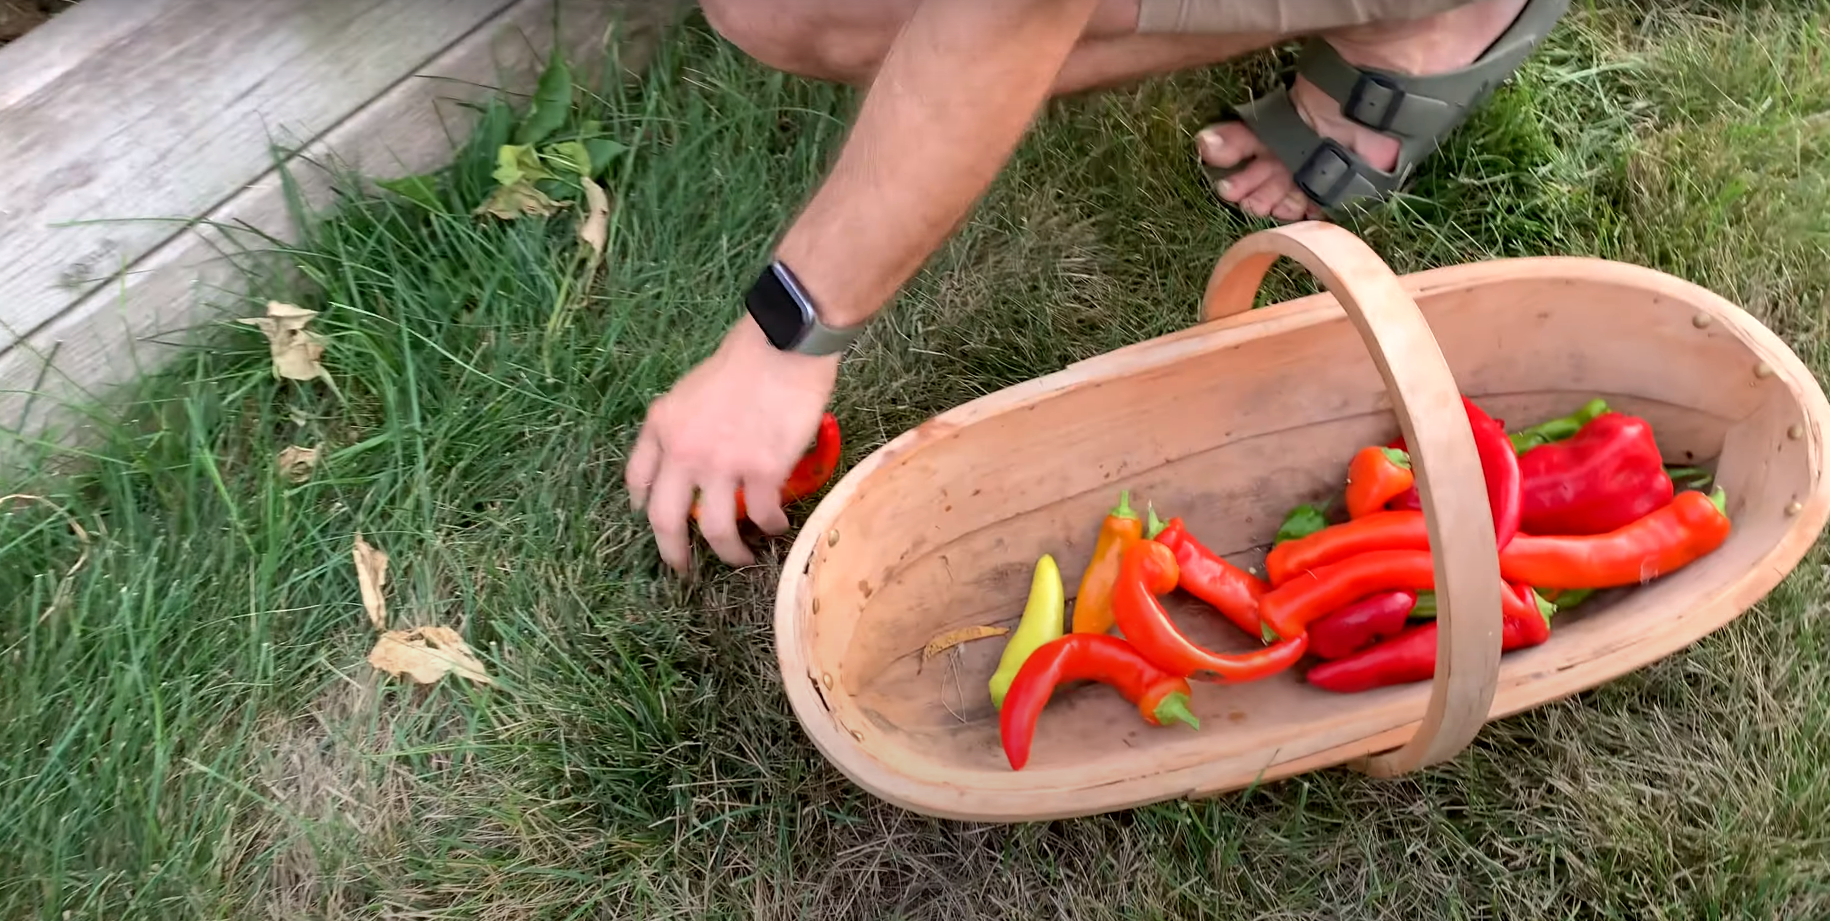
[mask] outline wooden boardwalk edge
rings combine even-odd
[[[277,163],[224,203],[198,218],[200,222],[160,243],[113,281],[79,300],[0,355],[0,433],[0,468],[25,443],[83,444],[91,427],[81,410],[91,403],[106,403],[116,387],[162,365],[192,332],[224,314],[254,315],[237,289],[241,274],[225,254],[272,246],[255,234],[223,230],[242,226],[282,241],[297,240]],[[480,101],[498,91],[528,95],[555,42],[579,65],[581,81],[601,68],[617,5],[604,0],[519,0],[460,39],[426,66],[399,81],[285,160],[304,206],[316,213],[331,202],[334,178],[325,164],[379,178],[412,174],[446,164],[474,121],[460,101]],[[555,8],[562,34],[554,35]]]

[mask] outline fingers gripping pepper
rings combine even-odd
[[[1309,571],[1373,550],[1427,550],[1430,546],[1423,512],[1418,511],[1382,511],[1340,524],[1326,527],[1309,535],[1278,544],[1267,554],[1266,571],[1270,584],[1278,587]]]
[[[1000,712],[1000,737],[1011,769],[1020,771],[1027,763],[1037,720],[1058,685],[1072,681],[1090,680],[1108,684],[1138,708],[1140,714],[1149,724],[1160,726],[1179,721],[1199,729],[1199,721],[1188,707],[1192,689],[1187,680],[1157,667],[1128,642],[1112,635],[1074,633],[1052,640],[1031,653],[1017,673]]]
[[[1024,612],[1004,649],[997,669],[989,681],[989,692],[994,705],[1000,707],[1012,681],[1023,663],[1036,648],[1063,635],[1065,629],[1063,584],[1057,564],[1051,555],[1043,554],[1033,571],[1031,589]]]
[[[1188,532],[1181,517],[1173,518],[1158,530],[1153,509],[1150,514],[1151,530],[1157,531],[1150,539],[1169,547],[1175,557],[1179,573],[1176,585],[1216,609],[1240,629],[1255,637],[1262,635],[1257,612],[1258,599],[1271,588],[1265,582],[1226,561],[1201,543]]]
[[[1499,555],[1503,578],[1549,589],[1591,589],[1635,585],[1679,569],[1720,547],[1731,531],[1723,491],[1718,487],[1711,495],[1690,491],[1676,495],[1669,504],[1627,525],[1605,534],[1561,536],[1522,535]]]
[[[1436,663],[1438,621],[1432,621],[1406,630],[1392,638],[1348,657],[1324,663],[1311,669],[1304,678],[1310,683],[1329,691],[1351,693],[1386,686],[1428,680],[1433,677]],[[1549,638],[1551,606],[1526,587],[1506,584],[1502,591],[1502,652],[1541,644]]]
[[[1072,630],[1076,633],[1105,633],[1113,626],[1112,596],[1122,557],[1128,547],[1142,539],[1143,522],[1128,504],[1129,494],[1123,491],[1117,506],[1108,512],[1101,525],[1091,560],[1084,571],[1076,594]]]
[[[1403,451],[1387,447],[1368,446],[1356,453],[1349,464],[1345,499],[1349,517],[1356,519],[1377,511],[1389,501],[1413,486],[1414,476],[1408,455]]]
[[[1403,631],[1418,598],[1416,591],[1396,590],[1374,594],[1349,604],[1309,625],[1310,651],[1324,659],[1338,659],[1360,651]]]
[[[1280,635],[1294,637],[1261,649],[1239,654],[1217,654],[1192,643],[1172,622],[1157,597],[1176,588],[1180,572],[1173,552],[1162,544],[1147,540],[1132,545],[1125,553],[1114,597],[1114,610],[1118,627],[1137,649],[1154,663],[1172,674],[1223,683],[1254,681],[1274,674],[1294,664],[1307,649],[1308,637],[1300,631]]]
[[[781,504],[786,505],[811,495],[826,485],[836,470],[842,451],[841,433],[835,416],[829,411],[823,415],[817,430],[815,444],[797,463],[783,483],[781,489]],[[735,495],[735,519],[741,521],[748,515],[743,489],[739,486]],[[696,521],[702,516],[699,503],[695,499],[690,513]]]

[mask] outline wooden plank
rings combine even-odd
[[[238,275],[222,254],[237,250],[223,226],[247,225],[284,240],[295,239],[277,169],[271,169],[224,204],[208,210],[204,222],[159,245],[118,282],[96,291],[0,356],[0,428],[58,442],[82,441],[84,427],[61,404],[105,397],[108,389],[159,363],[182,332],[207,321],[233,298]],[[472,123],[467,110],[448,101],[485,99],[495,87],[514,93],[530,93],[554,40],[554,12],[557,5],[563,51],[578,60],[579,79],[592,80],[614,11],[606,0],[517,0],[509,8],[463,38],[414,76],[379,96],[293,158],[289,166],[308,206],[319,209],[330,201],[331,176],[323,164],[356,169],[375,177],[406,175],[449,162],[455,139],[461,139]]]
[[[511,4],[512,0],[88,0],[0,52],[7,69],[0,80],[0,205],[0,354],[174,235],[184,221],[211,210],[273,166],[273,143],[295,148],[318,137]]]

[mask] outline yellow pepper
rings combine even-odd
[[[1064,634],[1065,620],[1064,589],[1059,569],[1051,555],[1044,554],[1035,566],[1028,600],[1018,626],[1012,633],[1003,651],[998,668],[990,679],[989,688],[994,706],[1001,708],[1005,695],[1024,662],[1034,650]]]

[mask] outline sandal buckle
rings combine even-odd
[[[1379,73],[1368,71],[1361,71],[1341,109],[1343,115],[1375,131],[1388,132],[1393,124],[1408,94],[1391,78]],[[1362,106],[1378,112],[1378,119],[1371,119],[1362,114]]]
[[[1292,174],[1293,181],[1302,192],[1324,209],[1332,208],[1339,204],[1338,196],[1349,189],[1359,174],[1355,156],[1332,138],[1322,137],[1316,148]],[[1331,166],[1340,171],[1325,189],[1317,187],[1314,181],[1317,173]],[[1331,158],[1333,163],[1326,162]]]

